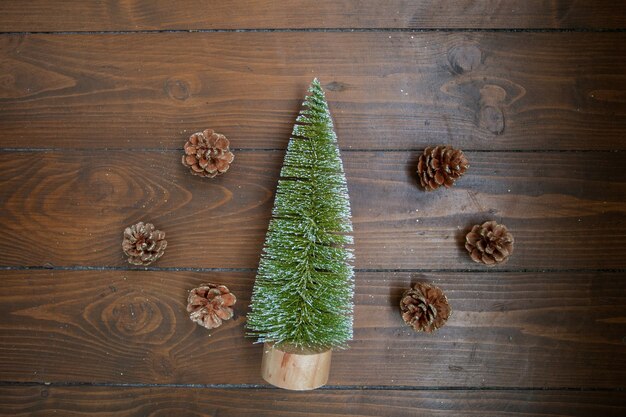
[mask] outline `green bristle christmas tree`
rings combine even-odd
[[[252,297],[251,310],[248,316],[248,327],[259,342],[269,343],[278,348],[294,351],[319,352],[334,348],[344,348],[352,336],[353,288],[352,250],[345,246],[353,243],[350,206],[345,175],[327,102],[319,81],[315,79],[311,85],[302,110],[297,118],[286,154],[277,189],[272,217],[269,226]]]

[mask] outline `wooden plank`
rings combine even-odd
[[[334,353],[329,385],[363,386],[542,387],[597,388],[622,387],[626,377],[626,347],[624,343],[626,295],[623,273],[425,273],[358,272],[356,278],[355,336],[349,350]],[[244,326],[254,277],[253,273],[204,273],[161,271],[29,271],[4,271],[0,291],[0,374],[3,381],[44,382],[220,384],[264,384],[260,376],[261,346],[246,338]],[[454,312],[447,325],[435,334],[416,334],[402,322],[397,305],[402,291],[418,280],[432,282],[445,290]],[[211,333],[190,321],[185,310],[187,291],[207,280],[227,285],[238,297],[234,319]]]
[[[56,414],[75,417],[86,416],[137,417],[150,415],[244,417],[298,417],[321,416],[327,417],[352,416],[395,416],[476,416],[485,417],[522,416],[583,417],[588,416],[621,417],[626,413],[626,402],[621,392],[518,391],[394,391],[338,390],[330,389],[304,393],[262,389],[235,390],[231,389],[139,387],[71,387],[20,386],[16,387],[0,387],[0,411],[2,415],[38,417]]]
[[[4,152],[0,157],[0,266],[75,266],[128,266],[121,250],[122,230],[140,220],[152,222],[166,232],[169,245],[164,257],[154,266],[161,267],[252,268],[257,266],[270,215],[283,152],[264,151],[238,152],[230,172],[216,180],[205,180],[190,175],[180,163],[180,152],[120,151],[79,151],[71,152]],[[484,266],[472,262],[463,247],[464,235],[473,224],[493,218],[509,226],[516,239],[515,252],[508,262],[497,269],[602,269],[626,267],[626,226],[622,220],[626,209],[626,180],[619,153],[593,152],[569,153],[538,153],[468,152],[471,168],[454,188],[428,193],[421,191],[414,176],[418,152],[344,152],[344,160],[350,190],[355,228],[356,268],[453,269],[487,270]]]
[[[573,0],[550,1],[546,0],[527,0],[522,2],[514,0],[481,1],[463,0],[389,0],[382,2],[343,0],[323,0],[315,2],[292,0],[281,2],[250,0],[225,1],[205,0],[178,0],[174,6],[168,0],[137,0],[130,3],[111,0],[92,2],[77,0],[33,0],[26,2],[18,0],[3,0],[0,6],[0,28],[4,31],[107,31],[215,29],[338,28],[568,28],[622,28],[626,26],[626,10],[623,3],[607,0],[596,0],[592,2]]]
[[[187,33],[0,36],[0,145],[5,148],[122,148],[179,149],[189,134],[210,126],[230,137],[235,148],[281,149],[285,147],[308,83],[315,76],[320,77],[327,91],[342,149],[418,149],[432,143],[450,143],[465,149],[624,150],[626,125],[626,33],[314,33],[258,32],[252,33]]]

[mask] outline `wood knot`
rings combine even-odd
[[[152,358],[152,368],[155,373],[159,376],[164,376],[169,377],[174,375],[174,371],[175,367],[169,355],[162,354],[157,352]]]
[[[103,312],[103,320],[108,326],[111,331],[123,338],[136,337],[141,335],[144,339],[147,335],[152,334],[157,338],[163,338],[163,333],[167,331],[161,328],[163,320],[163,313],[157,304],[145,297],[140,295],[131,295],[129,294],[118,297],[113,296],[113,302],[106,307]]]
[[[191,89],[189,83],[183,80],[175,78],[171,78],[165,81],[164,88],[165,93],[171,98],[176,100],[183,101],[187,100],[191,95]]]
[[[502,108],[503,103],[506,97],[506,91],[501,87],[490,84],[489,83],[480,89],[480,110],[478,114],[478,123],[480,127],[484,128],[497,135],[504,133],[505,123],[504,114]]]
[[[526,91],[524,87],[508,79],[493,77],[485,77],[477,73],[452,78],[441,87],[442,92],[453,97],[457,97],[461,99],[473,116],[475,125],[496,135],[502,134],[505,130],[506,124],[504,111],[526,95]]]
[[[487,107],[482,107],[478,115],[479,119],[479,126],[488,130],[493,133],[497,135],[502,134],[504,130],[505,124],[504,116],[502,110],[498,108],[490,106],[485,106]]]
[[[482,62],[483,57],[482,52],[478,46],[473,44],[464,44],[455,46],[448,51],[448,62],[453,72],[457,74],[461,74],[469,72],[477,68]]]
[[[324,86],[326,90],[337,92],[340,92],[345,90],[349,88],[349,85],[345,83],[337,81],[332,81]]]

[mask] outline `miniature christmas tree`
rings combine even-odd
[[[349,263],[353,257],[352,250],[345,246],[353,243],[351,217],[347,184],[327,102],[319,81],[315,79],[311,85],[302,110],[297,118],[285,157],[278,184],[273,211],[252,296],[251,311],[248,316],[248,328],[259,341],[291,353],[318,353],[333,348],[344,348],[352,336],[353,267]]]

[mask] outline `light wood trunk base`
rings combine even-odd
[[[262,376],[264,380],[271,384],[280,388],[291,390],[312,390],[320,387],[326,384],[329,376],[332,350],[328,350],[320,353],[290,353],[275,348],[270,344],[264,344],[264,349],[262,363]]]

